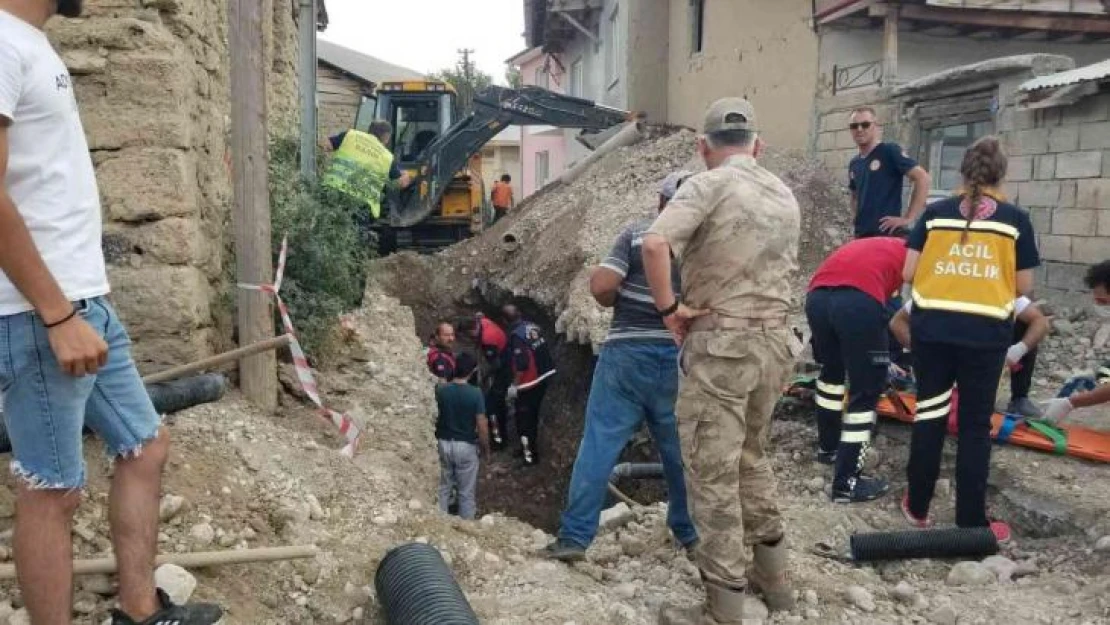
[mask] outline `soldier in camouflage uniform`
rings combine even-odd
[[[689,178],[644,237],[643,258],[656,307],[682,347],[682,377],[676,407],[691,512],[701,540],[694,553],[707,593],[705,606],[683,609],[664,607],[660,623],[710,625],[742,623],[746,589],[761,593],[771,610],[791,609],[794,595],[785,577],[786,553],[782,519],[776,503],[776,485],[767,448],[772,411],[802,347],[787,324],[800,230],[800,211],[792,192],[781,180],[755,162],[763,146],[756,134],[755,111],[747,99],[725,98],[709,107],[698,149],[710,171]],[[669,276],[672,254],[681,260],[682,298],[673,293]]]

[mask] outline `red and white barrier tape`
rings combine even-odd
[[[349,416],[330,409],[325,406],[320,397],[318,387],[304,352],[296,337],[296,333],[287,308],[280,296],[280,289],[283,278],[288,249],[286,236],[283,240],[273,285],[255,285],[239,283],[237,286],[242,289],[259,291],[273,295],[279,310],[285,331],[291,336],[290,347],[297,376],[303,390],[318,408],[320,416],[335,425],[346,439],[348,444],[340,451],[344,456],[353,457],[357,449],[362,432],[361,427]]]

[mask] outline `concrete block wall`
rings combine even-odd
[[[158,3],[114,0],[90,0],[82,20],[53,20],[47,32],[74,76],[76,95],[96,168],[105,222],[104,249],[108,259],[113,301],[131,332],[136,360],[145,372],[191,361],[230,346],[232,335],[231,285],[232,247],[229,94],[229,62],[226,3],[221,0],[162,0]],[[297,116],[295,63],[296,31],[289,2],[265,0],[275,15],[268,28],[269,110],[278,128],[293,128]]]
[[[884,140],[904,143],[902,135],[902,126],[896,105],[890,102],[888,90],[873,89],[822,98],[817,101],[816,110],[814,154],[828,167],[835,172],[841,173],[845,186],[848,182],[848,164],[859,152],[852,139],[848,126],[852,110],[862,106],[870,106],[874,108],[883,127]]]
[[[1072,105],[1034,111],[1016,111],[1011,104],[1000,118],[999,129],[1011,155],[1008,190],[1020,205],[1028,209],[1032,215],[1043,263],[1038,280],[1039,295],[1070,298],[1083,289],[1082,278],[1089,265],[1110,258],[1110,88]]]

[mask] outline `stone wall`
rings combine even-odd
[[[226,1],[220,0],[92,0],[86,3],[86,18],[52,21],[47,31],[74,75],[77,97],[97,172],[105,223],[104,242],[115,304],[132,334],[136,359],[145,372],[196,359],[228,346],[232,338],[232,189],[229,151],[229,62]],[[295,26],[289,29],[290,0],[267,0],[276,4],[270,37],[270,111],[287,125],[295,124]]]
[[[364,89],[369,90],[370,86],[358,81],[346,74],[322,63],[318,65],[317,76],[318,126],[318,133],[321,138],[329,137],[350,129],[355,121]]]
[[[1008,191],[1016,195],[1017,202],[1031,211],[1044,263],[1036,282],[1047,287],[1047,295],[1062,296],[1083,289],[1082,278],[1088,265],[1110,259],[1110,87],[1104,85],[1100,92],[1071,105],[1032,111],[1009,110],[1000,130],[1011,154]]]
[[[883,126],[883,140],[905,143],[898,106],[890,100],[889,89],[870,89],[856,92],[817,99],[814,139],[814,153],[828,167],[834,171],[843,172],[843,178],[846,185],[848,178],[847,168],[850,161],[858,152],[848,128],[849,118],[853,110],[862,106],[870,106],[875,108],[879,121]]]

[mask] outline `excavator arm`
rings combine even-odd
[[[436,209],[448,185],[458,172],[464,169],[470,158],[503,129],[511,125],[547,125],[564,128],[582,128],[584,133],[595,133],[632,119],[631,113],[533,86],[511,89],[492,86],[475,97],[472,112],[454,125],[421,153],[416,164],[417,172],[408,188],[402,191],[392,190],[387,198],[390,225],[394,227],[410,227],[428,218]]]

